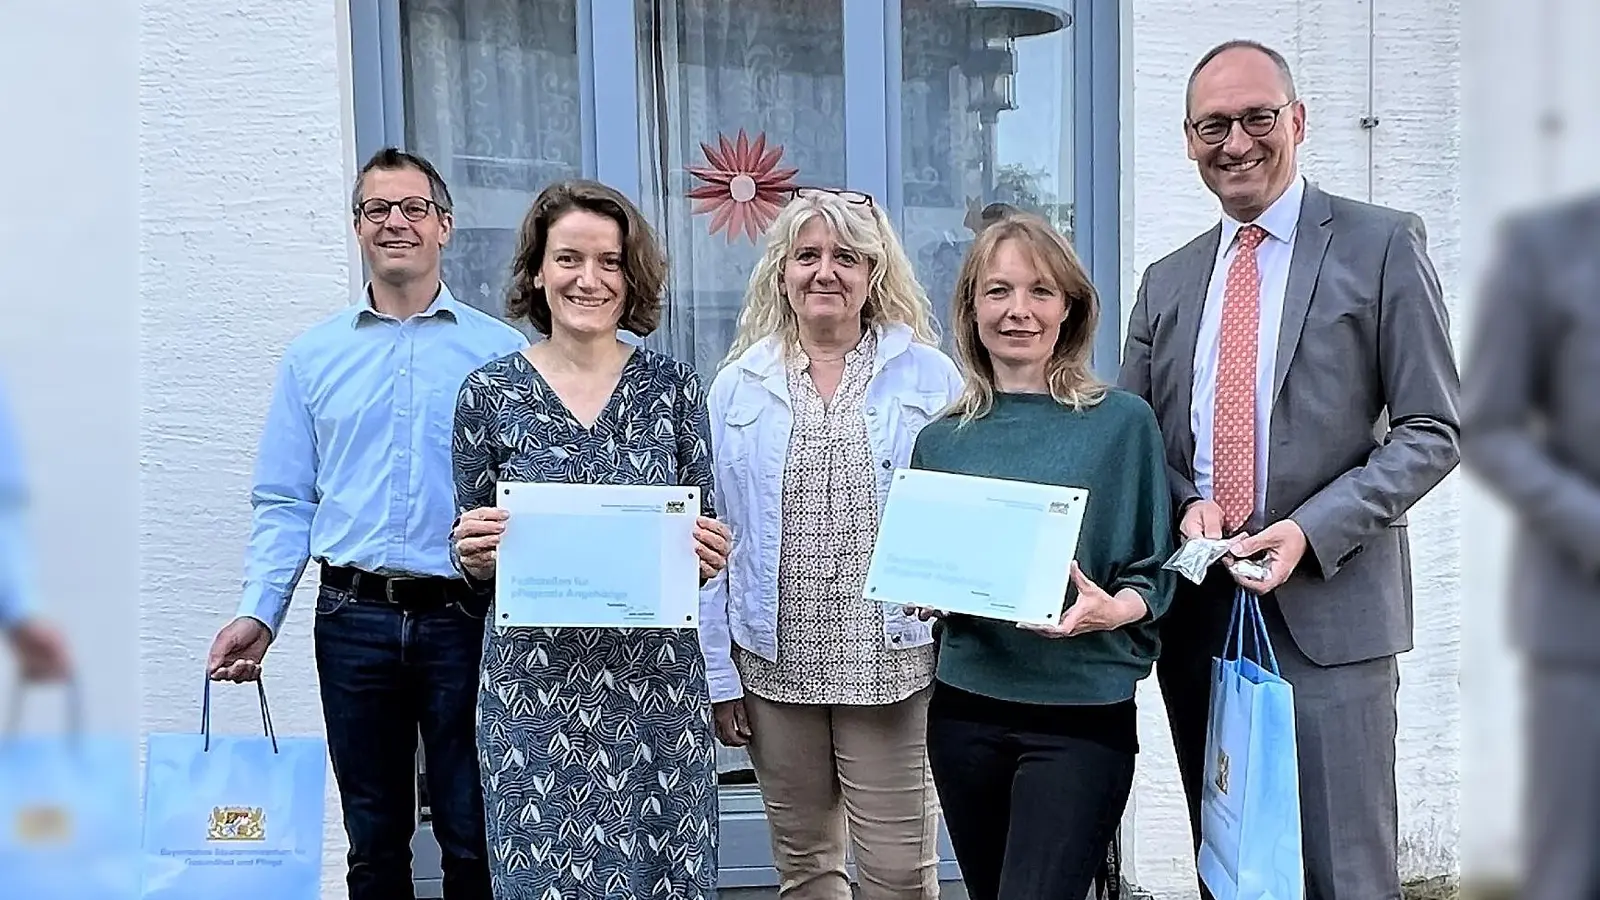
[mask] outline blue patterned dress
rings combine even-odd
[[[491,614],[485,636],[477,727],[493,888],[496,900],[633,900],[637,898],[709,899],[716,881],[717,810],[713,736],[703,659],[693,630],[495,628]],[[704,514],[710,515],[713,500],[708,421],[701,382],[691,367],[640,348],[625,362],[617,388],[591,429],[584,428],[520,352],[491,362],[467,377],[459,393],[453,440],[457,503],[462,510],[492,505],[496,480],[574,483],[692,485],[699,488]]]

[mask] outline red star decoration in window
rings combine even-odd
[[[723,230],[729,243],[741,232],[753,242],[757,241],[776,217],[786,199],[785,195],[797,187],[791,180],[799,169],[778,167],[784,152],[780,145],[768,146],[764,132],[757,134],[752,143],[742,128],[734,140],[719,134],[717,149],[702,141],[701,147],[709,166],[689,166],[686,170],[705,183],[690,190],[687,196],[695,200],[693,214],[713,213],[708,232],[713,235]]]

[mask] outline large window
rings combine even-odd
[[[797,183],[868,190],[890,212],[943,322],[954,276],[983,205],[1000,200],[1042,213],[1072,238],[1094,277],[1104,308],[1096,363],[1109,376],[1117,364],[1119,275],[1117,4],[1080,0],[510,0],[351,0],[358,154],[363,157],[389,143],[419,151],[439,166],[457,201],[457,234],[445,258],[445,278],[459,297],[500,315],[510,254],[521,218],[540,188],[563,177],[597,177],[634,198],[660,231],[672,263],[671,303],[661,331],[646,343],[713,373],[725,353],[764,222],[766,191]],[[730,167],[747,175],[726,185],[695,172]]]
[[[1118,197],[1119,128],[1118,3],[1071,0],[351,0],[358,156],[392,143],[421,153],[438,165],[456,200],[456,234],[445,256],[444,277],[460,298],[498,316],[519,223],[537,193],[555,180],[580,176],[605,181],[634,199],[659,230],[671,264],[669,311],[647,344],[693,364],[709,379],[725,355],[774,196],[792,185],[837,186],[869,192],[891,215],[942,322],[947,321],[951,287],[983,206],[999,200],[1041,213],[1072,239],[1096,282],[1104,307],[1095,363],[1104,376],[1114,375],[1120,343]],[[725,885],[758,882],[770,850],[744,753],[723,750],[718,759],[725,783],[722,858]]]

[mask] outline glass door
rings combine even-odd
[[[520,222],[539,191],[552,182],[586,175],[585,86],[589,81],[579,47],[580,17],[571,0],[400,0],[398,8],[405,145],[433,162],[451,189],[456,230],[443,262],[443,278],[458,298],[497,317],[503,314],[505,284]]]
[[[1074,54],[1071,2],[952,2],[948,0],[899,0],[898,151],[891,182],[907,248],[943,325],[948,329],[951,293],[959,267],[989,204],[1006,204],[1043,216],[1071,240],[1074,234],[1076,104],[1072,94]]]
[[[947,321],[951,286],[984,205],[1002,201],[1042,215],[1084,247],[1076,230],[1080,106],[1075,91],[1080,59],[1070,0],[824,0],[818,4],[792,0],[638,0],[634,3],[637,76],[637,124],[601,126],[598,143],[637,148],[636,168],[623,178],[637,178],[637,198],[662,235],[671,269],[669,310],[660,331],[646,342],[714,377],[731,341],[745,289],[769,224],[789,187],[806,184],[871,192],[898,223],[909,254],[943,321]],[[775,884],[769,834],[747,754],[719,747],[722,884],[729,887]],[[947,841],[941,841],[943,878],[959,877]]]

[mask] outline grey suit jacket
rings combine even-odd
[[[1512,506],[1521,522],[1512,560],[1513,638],[1530,655],[1555,661],[1600,662],[1600,195],[1510,220],[1501,231],[1498,255],[1485,282],[1464,383],[1464,453],[1467,466]]]
[[[1308,183],[1291,260],[1273,382],[1265,521],[1250,522],[1252,532],[1287,517],[1299,523],[1310,545],[1301,565],[1274,594],[1300,651],[1319,665],[1336,665],[1393,655],[1412,647],[1411,575],[1405,513],[1459,463],[1459,387],[1440,284],[1427,254],[1424,225],[1417,216],[1328,194]],[[1199,326],[1221,234],[1220,224],[1146,269],[1129,323],[1120,383],[1152,404],[1164,434],[1175,511],[1199,497],[1193,473],[1194,439],[1190,422],[1193,362]]]

